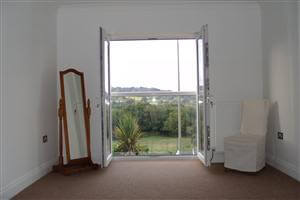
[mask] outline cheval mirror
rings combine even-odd
[[[67,175],[90,169],[97,169],[98,165],[93,163],[91,159],[90,134],[90,119],[91,111],[89,98],[86,103],[84,80],[84,74],[72,68],[64,71],[60,71],[61,98],[59,102],[59,108],[58,112],[59,120],[59,164],[53,167],[54,171]],[[66,158],[63,157],[65,149]]]

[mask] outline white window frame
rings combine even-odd
[[[178,112],[178,134],[177,138],[178,138],[176,155],[171,155],[174,156],[181,156],[185,155],[192,156],[190,155],[196,156],[197,155],[197,151],[198,145],[195,146],[196,150],[196,151],[192,152],[192,154],[181,154],[181,119],[180,121],[181,115],[181,105],[180,96],[194,96],[196,100],[197,94],[197,87],[195,91],[180,91],[180,68],[179,41],[182,40],[195,40],[195,37],[189,37],[187,38],[158,38],[136,39],[117,39],[111,40],[111,42],[118,41],[137,41],[158,40],[172,40],[177,41],[177,61],[178,83],[178,91],[156,91],[134,92],[111,92],[111,97],[133,97],[131,96],[138,97],[160,96],[177,96],[178,98],[177,104]],[[164,153],[159,155],[164,156]],[[197,135],[196,131],[194,135]]]

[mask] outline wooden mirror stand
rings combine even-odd
[[[98,169],[99,165],[93,163],[91,159],[90,140],[90,119],[91,113],[90,102],[89,98],[86,103],[83,73],[80,72],[74,69],[69,69],[61,72],[60,71],[61,93],[62,98],[59,101],[58,115],[59,121],[59,154],[58,165],[53,166],[53,171],[61,173],[65,175],[69,175],[83,171],[94,169]],[[73,72],[74,77],[69,78],[70,82],[64,81],[69,74],[71,77]],[[65,142],[66,158],[66,163],[63,155],[64,148],[64,144]],[[73,95],[72,95],[75,89],[77,89],[77,98]],[[78,144],[72,145],[72,137]],[[73,157],[72,152],[78,153]],[[75,83],[75,86],[71,85],[67,85],[71,83]],[[77,86],[74,80],[77,78]],[[74,126],[75,128],[81,127],[77,130],[74,130]],[[82,149],[78,149],[81,144]],[[67,105],[69,106],[67,110]],[[74,97],[74,99],[70,99]]]

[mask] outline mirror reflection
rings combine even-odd
[[[81,82],[82,81],[80,76],[76,74],[71,72],[64,75],[64,79],[65,101],[67,121],[68,135],[70,151],[70,159],[76,159],[86,157],[88,156],[87,150],[86,131],[85,127],[84,108],[83,90]]]

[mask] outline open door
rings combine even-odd
[[[100,27],[100,83],[100,88],[101,110],[101,121],[102,143],[102,166],[107,167],[110,163],[112,159],[112,130],[111,101],[111,95],[110,72],[110,62],[109,58],[110,58],[109,54],[110,44],[109,39],[103,28]]]
[[[199,35],[198,35],[196,39],[197,55],[197,110],[197,154],[199,159],[203,162],[205,166],[210,166],[210,161],[208,155],[210,151],[210,110],[209,87],[209,73],[208,36],[208,27],[209,26],[205,25],[201,27],[201,31]]]

